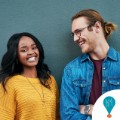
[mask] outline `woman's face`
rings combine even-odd
[[[18,57],[20,62],[23,66],[23,68],[34,67],[36,67],[37,63],[38,65],[39,57],[39,52],[37,47],[35,43],[30,37],[25,36],[21,37],[21,38],[18,45]]]

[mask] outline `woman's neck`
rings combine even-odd
[[[26,77],[33,78],[37,78],[37,72],[36,68],[24,68],[24,70],[22,74],[20,74]]]

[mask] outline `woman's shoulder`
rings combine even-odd
[[[55,84],[56,84],[56,81],[54,76],[52,75],[50,75],[50,77],[48,81],[50,82],[48,83]]]
[[[14,90],[16,86],[18,83],[19,80],[20,82],[19,77],[20,79],[19,75],[13,75],[15,76],[11,76],[7,78],[6,77],[5,89],[9,91],[12,90]],[[0,83],[0,89],[4,88],[3,87],[2,83],[1,85]]]
[[[21,75],[15,75],[10,77],[9,76],[8,81],[20,81],[22,79],[26,79]]]
[[[13,76],[12,76],[8,78],[7,79],[6,85],[10,85],[11,86],[17,83],[23,82],[23,79],[25,79],[23,76],[19,75],[15,75]]]
[[[57,83],[55,77],[52,75],[50,75],[50,77],[48,81],[48,82],[50,86],[50,88],[56,88],[57,87]]]

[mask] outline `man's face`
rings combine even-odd
[[[74,37],[74,42],[78,44],[80,46],[82,53],[87,53],[94,52],[94,50],[96,46],[96,42],[95,37],[96,37],[95,32],[93,26],[90,28],[89,27],[89,23],[85,17],[80,17],[78,18],[73,20],[72,25],[72,33]]]

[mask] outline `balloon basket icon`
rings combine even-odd
[[[110,114],[108,114],[107,117],[110,118],[113,116]]]

